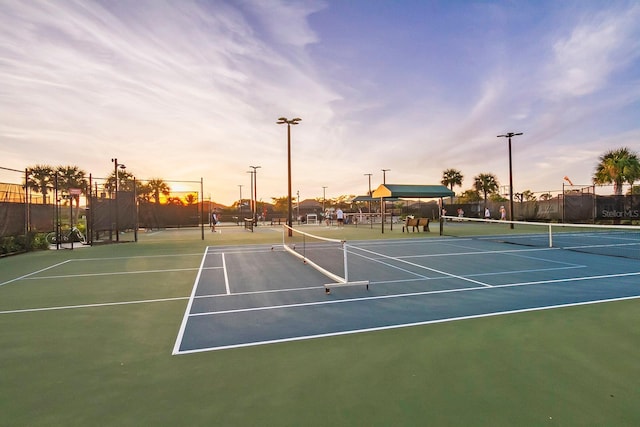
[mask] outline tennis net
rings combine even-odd
[[[601,255],[640,259],[640,227],[628,225],[611,225],[567,224],[490,220],[442,216],[442,234],[447,236],[464,237],[520,245],[538,247],[558,248]]]
[[[284,225],[282,226],[283,236],[283,245],[284,249],[328,277],[335,282],[325,284],[325,291],[330,294],[330,288],[336,286],[342,286],[365,285],[368,290],[369,281],[349,281],[349,252],[347,243],[343,240],[329,238],[313,235]]]

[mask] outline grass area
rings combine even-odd
[[[63,251],[40,252],[0,259],[0,311],[0,425],[62,426],[217,425],[251,426],[404,425],[536,425],[640,425],[640,366],[636,360],[640,345],[640,311],[636,300],[533,312],[352,335],[177,356],[170,355],[199,263],[206,244],[279,243],[280,234],[265,228],[252,233],[224,227],[221,234],[207,231],[203,242],[196,229],[141,235],[140,242]],[[380,237],[380,230],[346,228],[342,230],[318,228],[318,232],[352,240]],[[40,311],[8,312],[12,310],[157,299],[164,301]],[[159,273],[91,275],[119,271],[166,270]],[[58,263],[62,266],[16,281],[9,281]],[[37,279],[45,275],[66,277]]]

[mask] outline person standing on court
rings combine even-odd
[[[215,227],[218,221],[218,217],[216,212],[214,211],[212,211],[210,221],[211,226],[211,230],[212,232],[216,232]]]
[[[338,227],[342,227],[344,224],[344,214],[340,207],[338,207],[336,211],[336,218],[338,223]]]
[[[502,220],[506,220],[506,210],[504,206],[501,206],[500,209],[500,219]]]
[[[488,207],[485,207],[485,211],[484,216],[485,219],[490,219],[491,217],[490,211]]]

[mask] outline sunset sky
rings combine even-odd
[[[367,193],[369,172],[373,189],[382,182],[382,169],[387,169],[386,182],[394,184],[439,184],[444,169],[459,168],[465,179],[457,193],[470,188],[478,173],[494,173],[501,185],[509,184],[507,140],[495,136],[508,132],[524,132],[513,140],[514,190],[540,192],[561,190],[564,175],[577,184],[589,184],[600,154],[624,146],[640,152],[640,1],[484,1],[354,0],[297,1],[275,0],[132,0],[124,1],[54,0],[48,1],[0,0],[0,167],[20,169],[37,164],[77,165],[95,177],[106,177],[112,170],[115,157],[140,179],[161,178],[171,181],[204,179],[205,197],[228,206],[239,198],[239,184],[247,199],[250,186],[249,166],[258,166],[258,199],[267,201],[287,194],[287,129],[275,123],[280,116],[303,119],[292,131],[293,193],[300,192],[300,199],[326,197]]]

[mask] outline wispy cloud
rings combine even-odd
[[[630,9],[622,10],[617,8],[587,16],[567,35],[557,40],[553,47],[554,56],[548,71],[550,97],[555,98],[565,96],[583,96],[599,90],[606,86],[610,79],[615,77],[615,72],[627,67],[640,56],[640,28],[638,24],[640,17],[640,5],[634,5]]]
[[[443,169],[453,167],[462,170],[468,182],[478,173],[494,172],[501,181],[507,179],[506,148],[496,135],[512,130],[526,133],[514,146],[514,159],[519,168],[516,186],[546,190],[568,172],[588,179],[593,167],[588,157],[638,135],[640,5],[614,2],[611,6],[548,2],[516,9],[507,4],[449,4],[364,2],[261,0],[224,1],[168,0],[31,2],[4,0],[0,9],[0,22],[12,22],[0,28],[0,132],[3,166],[21,168],[37,163],[74,163],[96,175],[106,175],[111,169],[109,159],[116,156],[141,178],[204,179],[213,198],[229,204],[237,197],[238,184],[248,184],[247,165],[260,163],[259,183],[265,200],[286,192],[286,128],[274,123],[279,116],[304,118],[293,131],[294,182],[304,197],[317,197],[324,185],[334,195],[366,192],[367,173],[375,173],[373,183],[381,181],[381,168],[391,168],[388,178],[397,182],[439,182]]]

